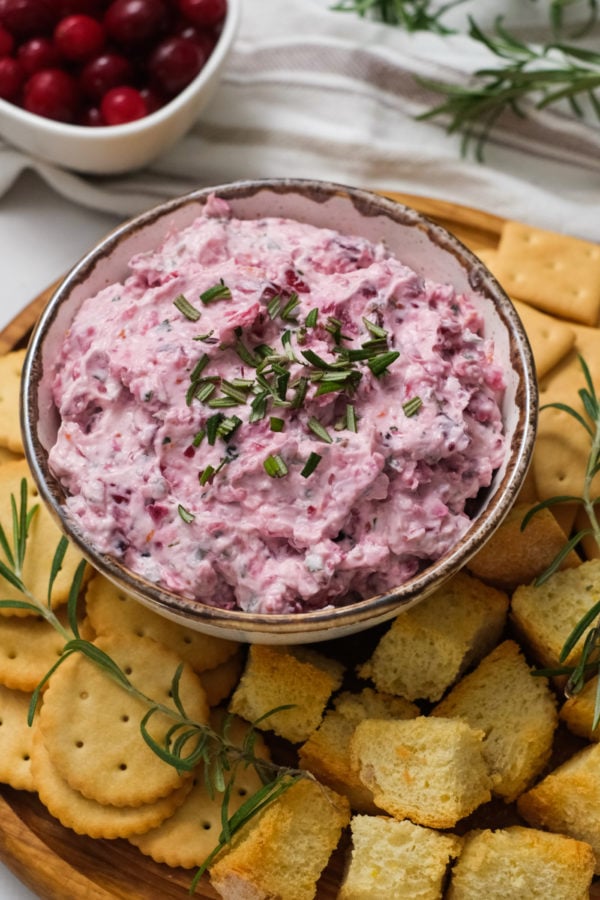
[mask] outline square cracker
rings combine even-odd
[[[550,316],[526,302],[512,298],[513,304],[522,322],[530,342],[533,354],[538,378],[543,378],[572,348],[575,341],[575,332],[569,323]],[[497,250],[485,248],[477,251],[478,256],[497,278],[496,272],[498,255]]]
[[[17,350],[4,355],[0,356],[0,445],[17,454],[23,454],[23,446],[21,434],[19,411],[21,373],[26,350]]]
[[[494,265],[494,273],[508,293],[518,299],[525,301],[547,313],[572,321],[591,326],[598,324],[600,316],[600,245],[573,237],[563,235],[515,222],[507,222],[503,228]]]
[[[532,463],[532,468],[537,492],[541,501],[559,495],[581,496],[591,443],[590,435],[566,412],[552,408],[540,411],[537,437]],[[577,392],[585,386],[585,380],[577,354],[582,356],[588,365],[593,383],[600,386],[600,329],[574,325],[576,337],[574,350],[540,381],[540,406],[550,403],[561,403],[571,406],[583,415],[583,407]],[[594,480],[592,487],[592,496],[600,496],[600,474]]]

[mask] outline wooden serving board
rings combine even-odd
[[[35,795],[0,785],[0,859],[36,894],[49,900],[166,900],[187,898],[193,873],[182,869],[172,869],[152,862],[126,841],[95,840],[79,836],[62,826],[48,814]],[[412,206],[444,226],[472,249],[496,248],[504,220],[497,216],[478,210],[429,198],[400,194],[388,195]],[[52,286],[31,302],[0,334],[0,354],[24,344],[33,325],[53,290]],[[318,900],[332,900],[336,897],[343,864],[343,853],[337,852],[319,882]],[[218,898],[205,878],[198,887],[194,896],[198,898]],[[509,810],[500,811],[498,824],[510,824]]]

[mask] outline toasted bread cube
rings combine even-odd
[[[462,720],[420,716],[410,720],[366,720],[358,724],[351,741],[351,758],[362,782],[373,791],[374,800],[378,807],[398,819],[408,818],[414,823],[436,828],[450,828],[480,805],[490,800],[492,780],[489,776],[482,749],[484,733],[473,729]]]
[[[210,870],[211,885],[225,900],[272,900],[314,900],[317,882],[350,819],[349,805],[346,800],[318,783],[307,778],[298,781],[283,793],[256,818],[250,821],[234,839],[230,849],[221,854]]]
[[[458,855],[461,845],[461,839],[453,835],[447,835],[412,823],[408,820],[399,821],[388,817],[359,815],[351,819],[352,849],[349,865],[338,895],[339,900],[388,900],[393,897],[418,898],[422,900],[441,900],[443,893],[443,884],[450,861]]]
[[[452,878],[446,897],[450,900],[544,900],[587,900],[594,870],[593,852],[588,844],[560,835],[518,826],[513,826],[505,829],[472,832],[466,836],[462,852],[452,871]]]
[[[586,682],[581,691],[565,701],[559,712],[559,717],[573,734],[586,738],[591,741],[600,741],[600,725],[594,727],[596,699],[599,688],[597,675]]]
[[[542,509],[530,519],[524,530],[521,526],[524,517],[531,507],[529,503],[520,503],[513,507],[497,530],[474,556],[467,562],[467,568],[474,576],[510,593],[521,584],[528,584],[545,571],[565,544],[567,537],[549,508]],[[573,568],[581,563],[576,551],[571,551],[562,562],[561,568]]]
[[[595,853],[595,872],[600,875],[600,744],[595,743],[581,750],[546,776],[542,781],[520,796],[517,802],[518,810],[528,824],[567,835],[575,839],[589,843]]]
[[[350,742],[358,722],[366,718],[400,719],[416,717],[420,712],[416,706],[403,698],[378,693],[369,687],[358,693],[345,692],[336,699],[334,708],[326,713],[320,726],[299,749],[300,766],[310,771],[322,782],[348,798],[352,809],[362,812],[378,812],[370,790],[363,785],[352,766],[350,754]]]
[[[550,758],[557,721],[556,702],[545,678],[532,676],[532,671],[515,642],[507,640],[492,651],[473,672],[465,676],[435,708],[431,714],[448,718],[460,717],[473,728],[484,731],[483,754],[490,771],[495,777],[493,793],[511,802],[530,785],[541,772]]]
[[[273,731],[280,736],[294,742],[304,741],[320,725],[324,710],[332,693],[340,687],[343,675],[343,665],[307,648],[297,655],[294,650],[254,644],[250,648],[244,672],[230,702],[230,710],[249,721],[254,722],[278,707],[290,706],[264,718],[259,724],[260,729]]]
[[[471,664],[480,659],[497,643],[504,627],[508,610],[508,598],[506,594],[481,582],[462,571],[423,601],[399,615],[377,645],[372,656],[360,669],[361,677],[372,679],[378,690],[403,696],[410,700],[425,699],[437,701]]]
[[[532,656],[539,665],[552,668],[560,665],[560,655],[565,642],[574,628],[595,603],[600,602],[600,558],[584,562],[576,568],[571,568],[556,572],[540,586],[530,585],[519,586],[512,596],[511,609],[511,619],[521,642],[528,648]],[[578,659],[579,645],[567,656],[566,665],[572,665]]]

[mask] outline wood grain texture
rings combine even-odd
[[[154,863],[125,841],[94,840],[79,836],[62,826],[48,814],[35,795],[0,786],[0,859],[35,893],[45,900],[180,900],[187,898],[192,873],[181,869],[171,869]],[[501,218],[479,210],[415,195],[387,194],[417,209],[447,228],[473,250],[496,247],[503,222]],[[32,327],[56,285],[52,285],[29,304],[0,334],[0,352],[6,352],[24,344]],[[341,851],[334,855],[319,884],[317,900],[335,900],[343,867],[343,855]],[[205,879],[200,884],[194,896],[203,900],[214,900],[218,897]],[[504,808],[497,824],[510,824],[512,811]],[[590,896],[600,898],[600,890],[595,886]]]

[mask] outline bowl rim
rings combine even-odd
[[[67,138],[72,137],[87,142],[102,139],[135,136],[163,123],[174,115],[189,102],[206,83],[217,73],[234,41],[241,16],[241,0],[227,0],[227,10],[223,25],[212,51],[201,70],[186,87],[157,110],[135,121],[118,125],[89,126],[50,119],[33,113],[0,97],[0,118],[10,118],[29,128],[40,130],[52,135]]]
[[[279,638],[320,640],[336,636],[336,628],[365,629],[384,622],[428,596],[461,568],[498,527],[513,504],[530,463],[537,429],[538,395],[532,350],[523,326],[510,298],[481,260],[450,232],[413,208],[373,191],[322,180],[295,178],[268,178],[243,180],[199,189],[170,199],[117,226],[72,268],[52,295],[34,327],[23,366],[21,398],[21,424],[27,460],[41,496],[62,531],[72,540],[92,566],[153,610],[163,615],[212,634],[239,634],[240,639],[250,641],[274,634]],[[64,512],[43,466],[48,456],[38,437],[35,425],[38,419],[37,390],[41,377],[41,351],[44,339],[58,309],[74,288],[92,272],[97,261],[108,256],[122,239],[187,205],[205,202],[211,194],[231,200],[247,197],[264,190],[276,193],[299,193],[323,200],[341,196],[369,215],[382,214],[396,222],[423,230],[436,245],[451,253],[468,272],[473,289],[486,293],[510,334],[511,365],[518,375],[518,421],[503,478],[496,486],[486,508],[483,521],[474,521],[460,540],[447,553],[405,583],[392,590],[348,604],[295,613],[259,613],[218,608],[174,594],[130,571],[115,559],[94,550]]]

